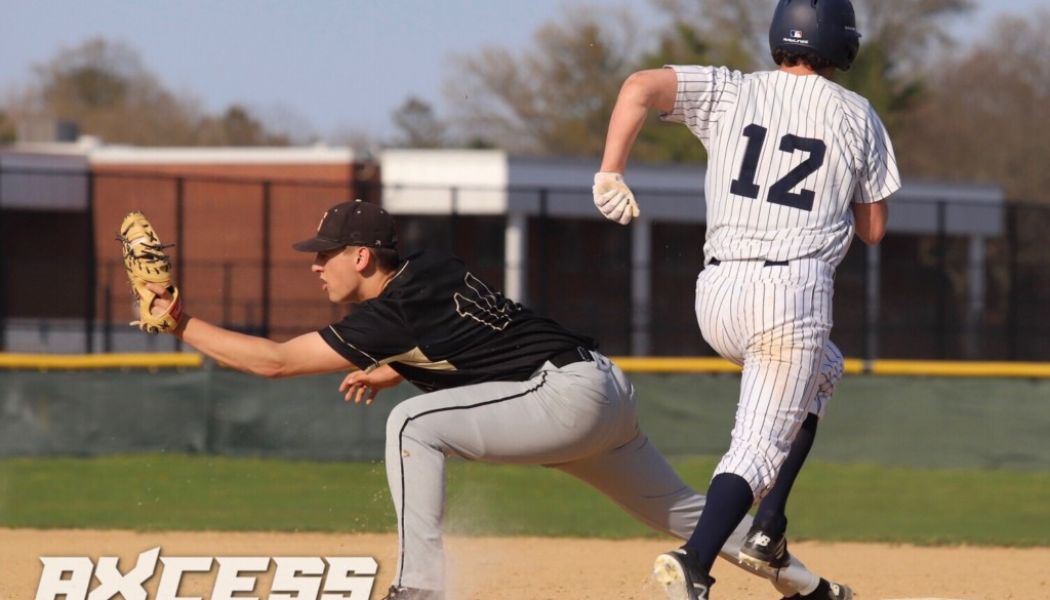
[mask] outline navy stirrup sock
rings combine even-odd
[[[809,414],[803,423],[780,470],[776,481],[771,491],[761,502],[755,516],[754,524],[769,536],[783,536],[787,528],[786,505],[793,485],[814,443],[819,418],[813,414]]]
[[[695,554],[701,572],[708,575],[723,545],[749,510],[753,502],[753,494],[749,483],[739,475],[728,473],[722,473],[713,478],[708,489],[706,504],[695,529],[685,546]]]

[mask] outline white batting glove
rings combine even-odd
[[[594,175],[593,197],[595,205],[606,218],[622,225],[628,225],[632,219],[640,216],[640,211],[633,194],[626,184],[621,174],[612,172],[599,172]]]

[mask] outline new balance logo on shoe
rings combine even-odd
[[[786,539],[781,535],[771,535],[754,526],[749,532],[738,554],[738,559],[745,565],[763,572],[769,572],[777,570],[785,566],[789,560]]]

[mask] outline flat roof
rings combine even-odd
[[[350,147],[331,147],[324,145],[276,147],[155,147],[120,145],[107,145],[91,138],[83,138],[79,142],[63,143],[17,143],[10,147],[11,151],[18,153],[85,156],[91,164],[118,164],[141,165],[183,164],[346,164],[354,162],[355,154]]]

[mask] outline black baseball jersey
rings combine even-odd
[[[376,298],[354,305],[349,316],[320,331],[321,336],[336,351],[362,370],[388,363],[407,380],[426,391],[431,391],[489,381],[522,381],[527,379],[549,358],[561,352],[579,347],[596,349],[595,340],[571,332],[552,320],[538,316],[471,274],[461,260],[451,255],[434,251],[425,251],[407,257],[381,294]]]

